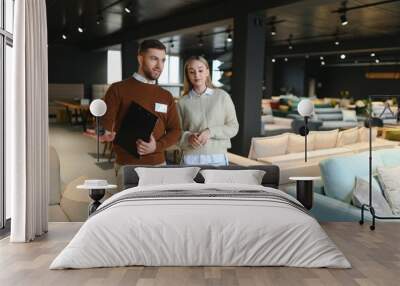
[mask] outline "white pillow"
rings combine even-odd
[[[364,127],[360,127],[358,131],[358,142],[369,142],[369,128]],[[377,137],[378,129],[377,127],[373,127],[372,130],[372,141],[374,141]]]
[[[336,147],[336,143],[339,130],[337,129],[333,130],[327,131],[312,131],[308,134],[313,135],[314,135],[314,150],[325,149],[332,148]]]
[[[385,199],[379,186],[378,182],[377,182],[373,176],[372,187],[372,204],[374,208],[377,215],[384,216],[388,216],[393,215],[390,207],[388,203]],[[356,206],[361,208],[363,204],[369,204],[369,185],[368,178],[360,177],[356,177],[356,184],[355,188],[353,192],[353,204]]]
[[[287,153],[297,153],[304,152],[305,148],[305,137],[297,134],[289,134]],[[310,151],[314,149],[314,135],[310,134],[307,137],[307,150]]]
[[[257,185],[261,185],[264,176],[266,172],[261,170],[203,170],[199,172],[201,173],[205,180],[205,184],[214,183],[231,183],[240,184]]]
[[[257,138],[252,138],[252,145],[250,151],[249,158],[254,159],[265,157],[282,155],[286,154],[287,147],[288,143],[288,133],[279,135],[267,137]]]
[[[337,147],[341,147],[343,146],[357,143],[358,141],[359,132],[357,127],[353,127],[355,128],[352,128],[339,132],[337,140]]]
[[[138,186],[156,185],[175,184],[195,183],[194,179],[201,168],[197,167],[193,167],[171,168],[162,168],[142,167],[138,167],[134,169],[138,175],[139,179]]]
[[[343,121],[348,122],[357,122],[357,120],[356,111],[354,110],[346,110],[342,109],[342,111]]]
[[[399,182],[400,170],[400,166],[395,167],[377,167],[377,172],[380,185],[381,185],[386,198],[394,214],[399,215],[400,213],[400,186]]]

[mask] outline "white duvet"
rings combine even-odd
[[[106,200],[99,208],[103,210],[89,218],[72,240],[50,265],[50,269],[108,267],[135,265],[158,266],[278,266],[351,268],[350,264],[327,235],[315,219],[297,208],[285,203],[255,198],[237,198],[233,197],[219,198],[209,197],[157,198],[134,200],[127,200],[115,203],[119,199],[134,192],[180,190],[194,190],[215,189],[219,191],[259,190],[283,196],[292,201],[297,202],[294,198],[276,189],[251,185],[225,184],[182,184],[173,185],[138,187],[128,189]]]

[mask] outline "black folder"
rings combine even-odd
[[[157,121],[158,117],[149,111],[138,104],[134,102],[132,102],[124,116],[123,120],[114,140],[114,143],[118,145],[135,157],[139,159],[140,157],[137,151],[136,142],[139,138],[149,143],[151,134],[154,128]]]

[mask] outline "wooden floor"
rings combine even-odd
[[[374,285],[400,285],[400,224],[390,223],[378,223],[377,228],[374,232],[370,231],[367,225],[361,226],[356,223],[335,223],[323,224],[324,228],[332,239],[344,253],[354,267],[348,270],[328,269],[311,269],[280,267],[137,267],[107,268],[83,270],[48,270],[49,265],[54,258],[59,253],[80,227],[82,223],[50,223],[49,232],[46,236],[31,243],[25,244],[10,244],[7,238],[0,241],[0,286],[35,285],[132,285],[142,286],[165,285],[169,286],[190,285],[258,285],[363,285],[367,286]]]

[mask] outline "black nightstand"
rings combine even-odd
[[[313,181],[322,179],[320,178],[322,177],[290,177],[289,180],[296,181],[296,192],[297,200],[303,204],[305,208],[309,210],[312,208],[313,204]]]

